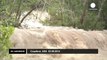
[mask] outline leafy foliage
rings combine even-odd
[[[9,48],[12,46],[10,41],[9,38],[11,35],[14,29],[12,26],[7,27],[1,26],[0,27],[0,59],[5,58],[10,58],[10,56],[8,52]]]
[[[21,13],[25,11],[29,11],[33,9],[35,6],[36,8],[35,10],[47,11],[51,16],[51,18],[52,19],[43,21],[44,24],[52,26],[71,26],[81,28],[87,30],[96,30],[107,29],[107,0],[95,0],[95,2],[98,2],[99,10],[95,11],[89,11],[88,9],[88,5],[86,4],[92,0],[0,0],[0,58],[5,57],[3,56],[8,56],[8,52],[7,51],[11,45],[10,40],[9,42],[9,38],[12,33],[14,29],[15,28],[11,26],[19,26],[19,22]]]
[[[106,2],[107,4],[107,1],[105,0],[95,0],[95,2],[98,2],[98,6],[99,10],[95,11],[89,11],[88,8],[88,2],[92,1],[90,0],[8,0],[10,1],[6,0],[1,0],[0,5],[1,5],[0,8],[1,6],[0,12],[1,10],[0,15],[0,19],[3,23],[4,21],[3,25],[7,25],[5,26],[11,25],[15,25],[17,26],[19,22],[21,13],[24,11],[28,11],[32,10],[32,8],[36,7],[37,9],[44,10],[49,11],[47,12],[51,15],[51,19],[52,20],[48,21],[49,20],[42,22],[47,25],[58,26],[71,26],[80,28],[88,30],[90,29],[94,30],[92,29],[103,29],[105,28],[106,30],[107,26],[107,23],[106,25],[107,20],[106,15],[107,15],[106,11],[107,12],[106,6],[107,6]],[[15,14],[13,17],[12,14],[13,14],[15,13]],[[0,23],[1,25],[2,23],[0,21]],[[87,2],[86,4],[84,3]],[[101,8],[101,12],[100,10]]]
[[[107,13],[104,13],[102,16],[103,11],[106,11],[106,7],[104,7],[105,6],[107,6],[106,1],[101,7],[101,4],[105,1],[103,0],[97,0],[94,2],[99,2],[98,5],[99,10],[94,11],[90,11],[88,7],[88,2],[91,2],[88,0],[54,0],[54,1],[52,0],[48,2],[47,0],[48,5],[46,6],[48,6],[47,10],[51,15],[51,21],[45,21],[44,23],[48,24],[47,23],[49,24],[47,25],[60,26],[71,26],[81,28],[87,30],[91,30],[89,29],[94,30],[98,29],[96,30],[101,30],[105,28],[107,24],[105,23],[107,20],[107,19],[104,19],[107,14]],[[81,23],[81,22],[81,17],[83,21],[83,23]],[[85,2],[85,1],[87,1],[86,5]],[[101,8],[101,12],[100,10]],[[103,8],[102,7],[103,5]]]

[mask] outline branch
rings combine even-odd
[[[38,5],[33,8],[22,18],[20,24],[19,22],[19,26],[21,26],[21,24],[24,20],[31,12],[37,8],[40,3],[41,5],[41,2],[40,2],[37,4]]]

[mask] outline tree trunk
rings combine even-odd
[[[84,0],[84,7],[82,15],[80,19],[80,23],[83,24],[83,22],[84,22],[87,10],[87,4],[88,0]]]

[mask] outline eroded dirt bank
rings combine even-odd
[[[13,34],[10,38],[11,41],[14,46],[13,48],[36,48],[34,49],[39,48],[62,48],[66,49],[69,48],[73,49],[78,48],[76,49],[81,48],[97,48],[99,49],[99,53],[97,54],[88,54],[90,55],[86,54],[56,54],[58,55],[52,54],[48,54],[50,55],[42,54],[44,55],[40,54],[30,55],[31,54],[20,55],[16,54],[18,55],[11,55],[13,56],[13,60],[87,60],[85,59],[90,60],[107,60],[107,32],[106,30],[100,31],[87,31],[80,29],[75,29],[71,27],[72,28],[68,27],[45,27],[45,28],[29,29],[21,29],[15,28],[15,30]]]

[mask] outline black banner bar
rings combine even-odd
[[[98,49],[27,49],[27,54],[98,54]]]
[[[9,54],[26,54],[26,49],[9,49]]]

